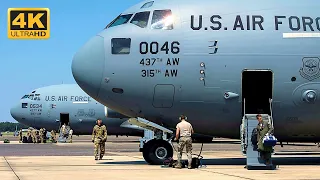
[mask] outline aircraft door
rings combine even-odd
[[[175,90],[175,89],[174,85],[168,84],[159,84],[155,86],[154,91],[153,102],[153,106],[156,108],[171,108],[173,105]]]
[[[271,115],[270,104],[269,99],[272,99],[273,91],[273,72],[270,70],[244,70],[242,73],[242,107],[244,107],[243,112],[244,110],[246,111],[242,113],[242,115],[247,114],[267,114]],[[245,105],[244,102],[244,98],[245,100]]]
[[[64,123],[67,127],[68,126],[70,125],[69,118],[69,113],[60,113],[60,128]]]

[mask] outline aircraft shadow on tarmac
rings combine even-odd
[[[320,165],[320,157],[277,157],[272,159],[274,165]],[[202,162],[203,165],[246,165],[246,159],[244,158],[218,158],[216,159],[203,159]],[[126,165],[143,165],[148,164],[143,160],[139,161],[128,161],[108,162],[100,162],[97,164],[107,164]]]
[[[240,144],[240,141],[234,140],[236,141],[227,140],[225,141],[218,141],[206,142],[203,144]],[[289,144],[283,143],[283,146],[293,146],[308,147],[313,147],[317,145],[315,144],[301,144],[287,143]],[[201,142],[196,142],[193,144],[201,144]],[[280,147],[280,143],[276,143],[278,144],[276,145]]]
[[[240,144],[240,141],[212,141],[210,142],[205,142],[204,144]],[[195,142],[197,143],[193,143],[196,144],[203,144],[201,142]]]
[[[143,165],[148,164],[143,160],[139,161],[125,161],[109,162],[100,162],[96,164],[104,164],[108,165],[112,164],[117,165]]]

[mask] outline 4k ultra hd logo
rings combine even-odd
[[[8,11],[8,38],[13,39],[48,39],[50,36],[50,12],[48,8],[9,8]]]

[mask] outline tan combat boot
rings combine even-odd
[[[178,163],[175,167],[175,168],[180,169],[182,169],[182,167],[181,163]]]

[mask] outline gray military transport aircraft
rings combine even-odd
[[[283,1],[270,0],[257,2],[252,0],[245,1],[227,0],[222,1],[202,0],[147,0],[132,6],[117,17],[99,33],[93,37],[75,54],[72,64],[72,73],[79,86],[92,97],[101,103],[129,117],[136,117],[136,123],[146,119],[162,126],[174,128],[180,114],[185,114],[193,125],[195,132],[219,137],[234,138],[244,137],[244,130],[249,114],[261,113],[274,125],[276,138],[281,142],[319,142],[320,110],[320,0],[303,1],[299,0]],[[168,142],[164,139],[147,142],[149,149],[167,146]],[[150,164],[157,161],[144,151],[144,157]]]
[[[126,123],[129,118],[125,116],[107,108],[93,99],[80,89],[77,84],[63,84],[59,85],[55,85],[39,88],[34,90],[29,94],[23,96],[20,101],[10,110],[12,117],[20,123],[39,129],[44,127],[48,130],[58,130],[62,124],[69,124],[75,135],[88,135],[92,133],[92,129],[96,122],[96,118],[101,118],[108,129],[108,135],[143,136],[144,133],[142,128]]]

